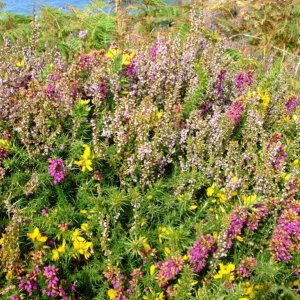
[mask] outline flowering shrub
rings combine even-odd
[[[185,38],[163,35],[137,49],[125,49],[115,43],[108,49],[79,53],[73,61],[67,62],[54,50],[49,49],[42,55],[33,48],[16,45],[0,49],[0,215],[0,289],[1,299],[109,299],[113,300],[140,299],[280,299],[300,292],[297,283],[300,261],[299,185],[300,177],[299,153],[300,112],[297,91],[289,82],[289,68],[271,57],[267,66],[242,56],[231,56],[229,50],[236,46],[221,37],[212,37],[206,30],[197,11],[191,12],[190,31]],[[80,30],[80,38],[85,40],[86,32]]]

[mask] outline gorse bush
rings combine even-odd
[[[267,65],[243,56],[228,40],[209,33],[203,24],[202,14],[193,8],[189,19],[188,30],[184,35],[162,34],[155,40],[135,49],[114,42],[109,48],[90,51],[89,47],[74,51],[74,59],[67,61],[57,47],[47,47],[41,52],[36,46],[41,39],[37,33],[30,36],[31,43],[25,46],[17,43],[1,48],[0,55],[0,231],[0,288],[1,299],[119,299],[153,300],[172,299],[295,299],[299,298],[300,248],[300,167],[299,162],[300,124],[298,91],[289,81],[292,62],[270,57]],[[86,16],[85,12],[74,11],[78,15]]]

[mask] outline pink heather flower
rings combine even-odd
[[[282,138],[282,134],[276,132],[271,135],[268,146],[269,154],[269,159],[272,166],[273,166],[275,170],[279,170],[282,169],[285,163],[285,160],[287,156],[287,153],[284,146],[281,142]]]
[[[139,279],[143,277],[143,273],[141,272],[140,268],[135,268],[131,274],[131,280],[129,280],[130,287],[127,290],[127,292],[128,294],[133,296],[135,293],[136,286],[138,285]]]
[[[249,230],[253,232],[258,229],[259,224],[269,213],[268,208],[263,204],[259,205],[257,205],[253,207],[253,210],[249,213],[247,218],[246,225]]]
[[[47,209],[45,208],[43,208],[41,212],[41,213],[43,216],[47,215]]]
[[[257,265],[257,260],[252,257],[249,257],[241,261],[241,263],[237,268],[235,272],[238,276],[239,274],[243,279],[248,278],[249,278],[251,273],[255,270],[255,268]]]
[[[129,77],[134,77],[137,73],[137,60],[138,59],[134,58],[129,66],[125,69],[123,73]]]
[[[230,226],[219,239],[219,244],[218,251],[215,256],[217,258],[224,257],[226,256],[228,251],[232,246],[234,241],[237,237],[241,235],[242,231],[246,224],[247,220],[247,210],[244,209],[240,207],[235,207],[234,212],[230,214]]]
[[[51,177],[53,177],[53,184],[55,185],[61,182],[64,178],[64,173],[65,173],[63,165],[63,160],[61,159],[49,158],[49,172]]]
[[[296,96],[294,95],[292,96],[288,99],[288,100],[285,105],[286,107],[286,114],[288,115],[292,114],[291,113],[296,107],[298,103],[298,100]]]
[[[243,72],[238,73],[235,78],[235,83],[236,87],[240,94],[244,92],[247,88],[251,87],[253,83],[253,73],[251,72],[241,71]]]
[[[182,269],[184,264],[184,263],[181,257],[180,257],[175,256],[171,258],[164,262],[158,262],[156,265],[157,269],[159,270],[156,276],[156,279],[160,287],[166,287],[170,281],[176,277]]]
[[[201,271],[205,266],[207,262],[207,259],[210,253],[213,253],[215,250],[214,239],[212,235],[208,234],[209,235],[201,235],[199,239],[195,241],[194,246],[188,251],[189,261],[191,265],[191,269],[195,272],[197,273]]]
[[[235,125],[239,122],[240,118],[243,113],[244,109],[244,103],[242,100],[238,100],[233,102],[232,102],[231,106],[230,106],[228,111],[226,113],[227,116],[232,120]]]
[[[55,92],[55,87],[53,85],[49,84],[46,89],[47,95],[51,100],[54,96]]]
[[[158,52],[158,41],[155,41],[155,42],[152,46],[150,50],[150,58],[151,60],[155,60],[157,56]]]
[[[276,227],[272,238],[270,244],[270,250],[273,255],[273,259],[281,261],[288,262],[293,258],[294,253],[300,250],[300,204],[298,200],[294,200],[288,204],[286,209],[283,210],[281,215],[278,219],[277,227]]]
[[[10,300],[20,300],[22,299],[18,296],[14,296],[10,297]]]

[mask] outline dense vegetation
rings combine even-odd
[[[184,300],[189,299],[299,299],[300,281],[300,177],[299,38],[299,2],[289,5],[291,1],[253,1],[224,4],[220,2],[212,7],[202,2],[191,5],[173,6],[157,1],[117,3],[115,12],[110,14],[103,12],[103,3],[95,1],[82,12],[72,7],[68,13],[45,7],[37,17],[13,15],[3,11],[0,17],[1,44],[0,49],[0,298],[9,300],[32,299]],[[236,26],[238,19],[247,13],[249,21],[264,18],[256,27],[244,21]],[[279,28],[269,15],[275,15],[287,28],[278,33]],[[273,25],[274,33],[267,35],[264,27],[268,19]],[[257,36],[255,40],[243,39],[245,35]]]

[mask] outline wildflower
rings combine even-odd
[[[241,276],[244,280],[244,278],[249,278],[251,273],[255,270],[255,268],[257,265],[257,260],[252,257],[247,257],[246,259],[242,260],[240,264],[236,270],[236,274]]]
[[[49,158],[49,172],[51,177],[53,177],[53,184],[55,185],[61,182],[64,178],[64,173],[65,173],[63,165],[63,161],[64,160],[60,159]]]
[[[207,188],[207,191],[206,192],[208,197],[210,197],[214,194],[215,190],[215,186],[214,183],[211,187]]]
[[[297,200],[293,200],[286,209],[284,209],[278,219],[278,223],[270,243],[270,250],[274,258],[279,261],[289,262],[293,257],[294,253],[300,250],[299,244],[300,246],[300,204]]]
[[[265,204],[261,204],[253,207],[252,211],[248,213],[248,215],[246,223],[248,229],[253,232],[258,229],[259,224],[269,213],[269,211]]]
[[[191,265],[192,270],[197,273],[201,271],[205,266],[207,262],[208,256],[215,251],[215,243],[214,238],[212,235],[208,234],[206,235],[201,235],[198,240],[196,240],[193,246],[188,252],[188,258]]]
[[[292,112],[296,107],[298,103],[297,97],[294,95],[292,95],[288,100],[285,105],[286,107],[286,114],[289,115],[292,113]]]
[[[115,300],[116,298],[116,293],[114,289],[110,289],[107,291],[107,295],[109,299],[110,300]]]
[[[94,157],[89,146],[85,144],[86,145],[83,145],[84,148],[84,152],[82,156],[81,154],[81,160],[77,161],[75,161],[75,164],[82,167],[82,172],[91,171],[93,170],[92,165],[92,160]]]
[[[87,36],[88,32],[88,30],[81,30],[80,32],[79,30],[78,37],[82,39],[83,39]]]
[[[43,208],[41,212],[41,213],[43,216],[47,216],[48,214],[47,209],[45,208]]]
[[[107,53],[106,56],[106,57],[110,59],[114,59],[115,58],[121,54],[121,51],[118,49],[116,49],[110,48]]]
[[[236,87],[239,92],[239,93],[243,93],[247,87],[248,88],[251,87],[253,83],[253,73],[248,71],[243,71],[239,73],[238,73],[235,78],[235,83]]]
[[[4,139],[0,139],[0,147],[3,148],[7,150],[9,147],[9,142],[8,141]]]
[[[85,106],[90,103],[90,100],[81,100],[83,99],[79,100],[79,104],[82,106]]]
[[[84,255],[85,259],[87,259],[91,256],[91,252],[90,254],[89,250],[92,246],[93,245],[92,242],[87,242],[83,237],[79,236],[77,236],[74,240],[73,245],[74,249],[78,251],[80,254]]]
[[[89,227],[90,226],[86,223],[84,223],[81,225],[81,229],[84,231],[87,231]]]
[[[33,241],[37,241],[43,243],[45,243],[47,241],[47,237],[46,236],[42,236],[39,230],[39,228],[35,227],[33,231],[28,233],[27,234],[28,238],[29,238]]]
[[[252,205],[257,199],[257,195],[252,195],[248,196],[242,196],[242,199],[245,205],[248,206]]]
[[[169,247],[165,247],[164,250],[166,256],[168,256],[171,252],[170,248]]]
[[[135,56],[135,52],[131,52],[130,54],[126,53],[122,55],[122,64],[126,66],[127,66],[131,65],[132,61]]]
[[[56,249],[52,250],[52,260],[57,261],[59,258],[61,253],[62,254],[66,252],[66,242],[64,239],[63,242],[61,246]]]
[[[24,60],[19,60],[21,61],[17,61],[16,66],[20,67],[18,68],[23,68],[25,64]]]
[[[176,277],[182,269],[184,264],[182,258],[180,257],[175,256],[171,258],[164,262],[160,262],[156,264],[156,268],[158,269],[158,272],[156,276],[156,280],[157,280],[160,287],[163,287],[167,285],[169,281],[170,281]]]
[[[156,268],[155,265],[151,265],[150,270],[150,275],[153,276]]]
[[[229,117],[233,122],[236,126],[239,121],[244,110],[244,102],[240,99],[235,101],[234,101],[229,108],[229,109],[226,113],[227,117]]]
[[[68,227],[68,224],[64,223],[63,223],[59,225],[59,229],[63,232],[67,231]]]
[[[219,265],[219,271],[215,276],[214,274],[214,279],[220,279],[224,278],[224,277],[230,281],[233,281],[235,278],[233,274],[232,273],[235,269],[235,265],[230,263],[230,264],[225,265],[221,263]]]
[[[260,89],[260,87],[257,91],[258,96],[262,104],[262,107],[265,109],[267,109],[270,103],[271,99],[269,91],[265,89]]]

